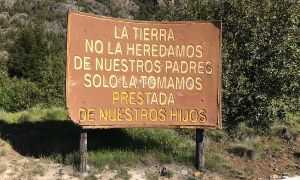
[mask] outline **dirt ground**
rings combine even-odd
[[[81,174],[75,169],[71,166],[62,165],[51,161],[51,160],[42,158],[38,159],[30,157],[25,157],[15,152],[7,142],[0,140],[0,180],[23,179],[33,179],[38,180],[47,179],[51,180],[56,179],[63,179],[65,180],[70,179],[74,180],[79,179],[102,179],[106,180],[111,179],[125,179],[128,177],[133,180],[148,179],[186,179],[186,177],[192,177],[194,171],[193,167],[191,167],[180,165],[167,165],[163,167],[162,166],[140,167],[142,166],[126,169],[128,175],[119,173],[120,170],[116,170],[110,169],[107,165],[103,170],[99,171],[91,167],[87,168],[89,169],[88,173]],[[160,173],[163,168],[167,169],[167,170],[172,172],[172,177],[159,177]]]
[[[106,180],[111,179],[129,179],[133,180],[148,179],[190,179],[217,180],[228,179],[228,177],[209,172],[202,174],[198,177],[194,177],[195,170],[193,166],[177,165],[165,165],[163,166],[154,164],[149,166],[138,165],[135,167],[123,169],[112,169],[108,166],[104,167],[101,171],[90,167],[88,173],[81,174],[71,166],[62,165],[43,158],[39,159],[30,157],[25,157],[15,152],[7,142],[0,140],[0,180],[21,179],[35,179],[33,180],[47,179],[51,180],[56,179],[102,179]],[[245,175],[235,176],[237,177],[233,179],[283,179],[285,174],[293,178],[289,178],[292,180],[300,180],[300,177],[296,173],[300,171],[300,166],[294,158],[292,152],[292,148],[290,146],[284,151],[292,153],[276,154],[271,154],[263,160],[250,161],[240,157],[233,156],[228,154],[228,158],[240,169],[251,169],[249,176]],[[163,176],[162,171],[167,171]]]

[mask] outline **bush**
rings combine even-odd
[[[134,14],[135,19],[144,20],[146,20],[153,19],[156,11],[157,11],[158,7],[158,6],[157,2],[152,0],[153,1],[145,0],[134,0],[134,1],[139,7],[139,8],[138,12]]]
[[[157,20],[210,20],[217,19],[222,20],[223,28],[222,56],[223,102],[223,122],[227,130],[233,130],[238,128],[239,123],[244,122],[251,127],[254,127],[263,131],[269,128],[275,120],[282,118],[282,114],[288,111],[299,110],[300,106],[300,75],[299,71],[300,63],[299,59],[300,55],[299,47],[300,43],[300,38],[296,34],[296,29],[299,29],[300,23],[299,13],[300,5],[299,1],[291,1],[285,0],[273,1],[269,0],[265,1],[239,1],[235,0],[231,1],[196,1],[188,0],[185,5],[178,8],[171,6],[163,7],[157,16]]]
[[[241,144],[233,144],[235,145],[231,145],[228,151],[231,153],[232,153],[237,156],[243,157],[251,160],[255,160],[256,158],[256,154],[257,154],[255,150],[254,149],[254,148]]]
[[[15,97],[8,102],[7,99],[5,105],[10,107],[4,107],[4,109],[10,111],[26,109],[26,108],[31,107],[37,104],[56,105],[63,105],[64,99],[65,77],[65,57],[64,53],[58,53],[64,49],[61,46],[61,38],[57,37],[52,34],[46,34],[40,26],[29,25],[22,29],[18,37],[10,48],[10,55],[7,64],[8,69],[7,70],[11,80],[6,77],[6,81],[13,81],[12,86],[2,84],[9,87],[3,87],[9,91],[14,91],[13,93]]]
[[[25,78],[34,81],[38,81],[39,79],[40,71],[43,69],[44,59],[47,54],[48,49],[46,41],[42,27],[38,26],[35,27],[31,25],[21,30],[19,37],[15,40],[14,44],[10,48],[10,55],[8,63],[8,72],[11,78],[12,77]]]
[[[40,92],[36,84],[24,79],[20,79],[14,78],[10,79],[6,74],[2,74],[0,77],[0,107],[8,111],[16,111],[29,108],[38,103],[40,95]]]
[[[50,105],[63,105],[65,94],[65,57],[63,53],[60,53],[56,55],[51,55],[46,57],[44,62],[44,66],[43,70],[41,70],[39,78],[40,78],[38,83],[39,87],[42,91],[42,98],[44,103]]]

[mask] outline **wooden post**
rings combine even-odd
[[[203,172],[204,170],[204,149],[205,141],[204,143],[205,137],[204,129],[196,129],[196,156],[195,161],[196,159],[195,165],[197,170]]]
[[[87,166],[87,131],[83,129],[81,130],[80,139],[80,172],[82,173],[86,172]]]

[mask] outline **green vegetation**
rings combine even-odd
[[[286,119],[283,124],[287,127],[294,136],[299,136],[300,134],[300,114],[297,114],[287,113]]]
[[[253,160],[257,159],[256,158],[256,154],[255,150],[251,147],[244,144],[234,144],[230,146],[229,151],[229,152],[241,157],[243,157]]]
[[[217,19],[223,22],[223,46],[222,50],[223,70],[223,125],[229,131],[239,130],[239,124],[243,123],[250,127],[254,127],[255,131],[266,134],[273,123],[281,123],[289,112],[295,113],[300,107],[300,76],[297,69],[300,65],[299,56],[299,40],[298,31],[300,22],[299,17],[299,2],[283,0],[277,1],[256,1],[252,2],[226,1],[194,1],[188,0],[185,5],[172,6],[169,2],[165,7],[159,8],[156,1],[133,0],[139,9],[133,16],[137,19],[147,20],[151,19],[162,20],[210,20]],[[42,24],[46,22],[53,22],[62,28],[66,28],[66,12],[60,7],[65,1],[60,4],[56,1],[50,0],[36,3],[20,0],[14,6],[10,7],[0,3],[1,12],[8,12],[10,16],[20,13],[25,13],[24,17],[10,22],[1,20],[1,28],[10,27],[1,37],[0,50],[8,52],[8,56],[1,54],[0,59],[0,96],[0,107],[7,111],[16,111],[25,110],[38,104],[49,106],[64,106],[65,66],[65,42],[66,36],[65,31],[52,32]],[[89,2],[77,0],[75,4],[77,8],[87,12],[94,12],[94,6]],[[112,7],[112,3],[106,0],[97,1],[111,11],[111,16],[118,16],[118,7]],[[54,10],[59,4],[60,10]]]
[[[51,120],[60,121],[68,119],[67,113],[65,109],[57,107],[46,108],[41,106],[37,106],[27,110],[16,112],[15,113],[3,111],[4,110],[0,110],[0,120],[5,120],[5,122],[10,123],[21,123],[22,121],[22,119],[28,119],[25,121],[32,122],[43,121],[47,120]]]
[[[194,153],[194,144],[192,140],[184,137],[172,130],[168,129],[112,129],[110,130],[97,130],[89,131],[88,156],[89,163],[99,168],[103,168],[106,164],[113,168],[118,168],[119,165],[126,166],[132,166],[140,162],[151,164],[152,160],[162,163],[169,163],[178,162],[192,165]],[[27,110],[15,113],[0,111],[0,130],[1,134],[0,138],[10,142],[14,149],[22,154],[37,157],[48,157],[58,162],[78,166],[78,141],[80,129],[67,119],[66,111],[64,109],[55,107],[49,108],[35,107]]]
[[[173,176],[173,172],[167,169],[168,170],[166,170],[162,172],[161,171],[161,176],[169,178],[172,178]]]
[[[253,174],[254,173],[252,168],[245,168],[244,171],[247,177],[248,176],[249,177],[250,175],[250,178]]]
[[[24,109],[26,109],[35,105],[39,102],[38,100],[39,94],[39,90],[36,84],[33,83],[28,80],[24,79],[11,78],[11,79],[5,74],[0,73],[0,94],[1,98],[0,101],[0,105],[1,109],[12,111]]]
[[[195,144],[193,139],[194,135],[186,136],[187,131],[181,131],[170,129],[137,129],[126,129],[94,130],[88,131],[88,161],[89,165],[101,171],[107,167],[118,170],[118,177],[127,178],[125,169],[139,165],[150,166],[154,164],[180,164],[192,166],[194,161],[194,156]],[[12,147],[16,151],[23,155],[33,157],[50,159],[56,162],[71,165],[78,168],[79,162],[78,141],[80,132],[80,128],[67,119],[67,114],[64,108],[54,107],[47,108],[38,106],[22,111],[13,113],[11,112],[0,111],[0,138],[8,142]],[[284,151],[285,147],[285,141],[279,137],[261,136],[254,135],[250,137],[244,137],[245,132],[250,132],[255,131],[243,124],[243,132],[240,133],[241,139],[232,140],[230,135],[223,131],[208,131],[208,140],[205,151],[205,167],[210,172],[215,172],[224,175],[229,178],[245,175],[249,176],[253,174],[253,169],[249,168],[240,169],[234,165],[230,158],[232,155],[247,161],[255,162],[257,160],[267,159],[271,156],[276,157],[280,157]],[[44,170],[39,170],[39,168],[34,168],[29,171],[35,174],[43,174]],[[148,172],[147,179],[156,179],[160,174],[152,174]],[[5,144],[4,141],[0,141],[0,157]],[[173,172],[164,172],[165,177],[172,176]],[[88,176],[87,179],[93,179],[93,176]],[[291,172],[296,168],[291,166]],[[289,129],[291,126],[285,126]]]
[[[239,1],[235,0],[223,1],[197,1],[187,0],[185,5],[175,7],[167,3],[166,7],[159,7],[155,1],[133,0],[139,7],[138,13],[132,14],[136,19],[145,20],[153,19],[158,20],[221,20],[223,25],[222,41],[223,124],[226,131],[209,130],[207,134],[209,138],[208,149],[211,153],[206,154],[205,165],[209,171],[235,175],[245,174],[249,176],[253,175],[253,169],[245,168],[241,171],[236,170],[226,157],[227,153],[242,159],[268,158],[272,156],[278,156],[288,147],[282,143],[293,144],[296,138],[300,136],[300,75],[299,71],[300,63],[300,40],[299,36],[300,18],[300,2],[293,0]],[[0,138],[9,142],[13,149],[23,155],[50,158],[57,162],[78,166],[78,143],[80,128],[69,121],[64,105],[65,97],[65,62],[66,26],[67,8],[62,6],[68,1],[49,0],[45,1],[35,1],[19,0],[12,6],[5,6],[4,2],[0,2],[0,12],[4,17],[6,11],[11,21],[0,16]],[[146,165],[156,163],[181,163],[191,166],[194,158],[194,149],[195,131],[191,129],[113,129],[89,131],[88,156],[88,163],[100,169],[106,166],[120,170],[119,178],[129,178],[124,169],[120,169],[120,165],[126,167],[142,163]],[[93,12],[97,10],[92,5],[90,1],[76,0],[71,6],[86,12]],[[115,7],[107,0],[96,0],[108,8],[108,15],[117,17],[119,9]],[[158,179],[157,174],[147,173],[146,179]],[[283,129],[291,136],[290,140],[282,134]],[[0,156],[5,154],[0,139]],[[54,23],[56,28],[45,26],[50,23]],[[0,172],[5,171],[6,167],[0,165]],[[223,153],[219,145],[228,150]],[[42,174],[37,168],[33,173]],[[11,19],[15,15],[20,18]],[[294,172],[295,166],[290,167]],[[96,178],[92,176],[86,179]]]
[[[98,150],[90,152],[89,151],[88,160],[89,162],[97,167],[103,168],[104,166],[109,164],[111,168],[117,168],[116,166],[120,165],[121,164],[124,166],[132,166],[139,162],[139,157],[140,159],[138,152],[131,151],[131,150],[116,149],[114,150],[108,149],[102,151]]]
[[[229,166],[228,162],[223,158],[222,157],[220,154],[214,153],[207,153],[205,159],[205,167],[209,170],[215,172],[221,172],[223,171],[224,173]]]
[[[262,133],[266,133],[273,122],[282,121],[287,112],[298,111],[300,103],[299,99],[300,95],[300,75],[298,72],[300,54],[299,49],[300,39],[296,32],[300,25],[299,13],[300,5],[299,1],[289,1],[285,0],[273,1],[247,1],[243,2],[232,0],[234,1],[187,1],[186,6],[178,7],[171,6],[163,7],[157,16],[157,20],[221,20],[223,25],[222,41],[222,64],[223,68],[222,72],[223,84],[223,122],[228,131],[238,130],[239,123],[244,122]]]
[[[153,20],[156,12],[157,10],[157,3],[153,0],[134,0],[134,1],[139,7],[139,11],[135,14],[134,15],[135,19],[142,20]]]

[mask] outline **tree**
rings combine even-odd
[[[64,53],[60,53],[56,55],[52,54],[46,57],[45,60],[45,68],[41,71],[40,76],[40,83],[39,83],[42,90],[42,93],[41,93],[45,103],[48,104],[63,105],[64,100],[65,86],[65,58]]]
[[[24,94],[27,90],[27,88],[31,86],[38,89],[39,95],[35,97],[33,96],[23,96],[21,101],[27,101],[24,99],[30,98],[34,99],[35,104],[33,103],[29,103],[29,107],[38,103],[50,105],[56,104],[62,105],[64,101],[65,63],[64,52],[60,52],[64,50],[62,38],[50,33],[45,33],[41,26],[33,26],[29,25],[29,26],[21,30],[20,34],[11,47],[9,60],[7,64],[9,76],[15,81],[21,82],[19,90],[21,91],[21,86],[24,85]],[[21,108],[15,108],[19,110]]]
[[[240,1],[236,0],[224,1],[194,1],[188,0],[185,5],[178,8],[170,6],[163,8],[157,16],[159,20],[209,20],[218,19],[222,20],[223,28],[222,56],[223,70],[223,120],[225,127],[229,130],[234,129],[240,122],[244,122],[253,127],[258,127],[262,129],[268,128],[284,112],[300,109],[300,75],[299,71],[300,63],[299,36],[297,37],[290,32],[299,27],[300,23],[299,13],[300,5],[299,1],[293,1],[283,0],[273,1],[269,0],[263,1]]]
[[[11,77],[25,78],[34,81],[39,81],[39,74],[42,70],[45,56],[48,54],[48,49],[44,33],[42,27],[36,26],[37,27],[29,26],[22,30],[19,36],[15,41],[13,45],[10,49],[10,57],[8,63],[8,72]]]

